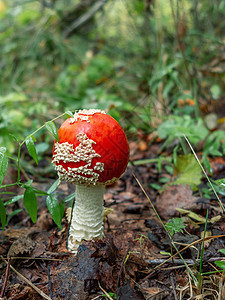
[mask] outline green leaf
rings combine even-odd
[[[42,190],[38,189],[34,187],[33,188],[34,192],[39,195],[48,195],[48,193]]]
[[[150,185],[153,189],[158,190],[162,189],[161,188],[161,186],[159,184],[155,183],[150,183]]]
[[[2,230],[4,229],[6,222],[6,210],[3,202],[0,198],[0,218],[2,226]]]
[[[108,298],[111,297],[110,299],[115,299],[116,300],[117,299],[117,295],[116,294],[112,292],[108,292],[107,294],[103,294],[100,296]]]
[[[225,270],[225,261],[215,261],[215,264],[222,269]]]
[[[178,152],[177,154],[179,146],[178,144],[174,149],[173,152],[173,160],[174,166],[177,166],[177,162]]]
[[[166,229],[169,231],[172,236],[176,233],[181,232],[183,232],[183,230],[185,227],[185,226],[181,218],[174,218],[170,220],[165,224]]]
[[[222,156],[223,154],[218,150],[214,149],[210,149],[209,152],[210,155],[215,156]]]
[[[0,96],[0,104],[3,104],[9,102],[13,102],[26,101],[27,99],[26,95],[21,93],[12,93],[8,94],[4,96]]]
[[[28,151],[38,166],[38,160],[35,146],[34,142],[35,138],[32,136],[28,136],[30,137],[26,138],[26,140],[25,140]]]
[[[14,210],[10,213],[9,213],[7,217],[7,221],[6,224],[8,224],[11,218],[16,215],[23,211],[23,209],[18,209]]]
[[[170,181],[170,178],[168,177],[161,177],[159,180],[160,183],[166,183]]]
[[[220,249],[217,251],[219,251],[223,254],[225,255],[225,249]]]
[[[162,169],[162,160],[160,157],[158,161],[158,166],[157,166],[158,168],[158,172],[161,173]]]
[[[62,228],[61,223],[61,209],[58,201],[55,195],[50,194],[52,195],[47,196],[46,201],[47,207],[49,211],[52,218],[56,224],[60,229]]]
[[[214,186],[216,190],[216,191],[222,195],[225,195],[225,178],[220,178],[222,179],[219,179],[212,182],[216,185]]]
[[[6,155],[1,152],[0,155],[0,185],[1,185],[6,174],[8,166],[8,159]]]
[[[212,168],[209,160],[206,156],[206,155],[203,154],[203,163],[208,172],[212,174]]]
[[[58,142],[59,142],[59,138],[58,134],[57,129],[53,121],[49,121],[45,123],[45,126],[48,131],[54,136],[57,141]]]
[[[70,111],[66,111],[65,114],[66,116],[70,117],[74,117],[74,114]]]
[[[219,98],[221,93],[221,90],[219,85],[215,84],[212,86],[211,85],[210,91],[212,95],[213,99],[215,99],[215,100]]]
[[[191,143],[196,144],[200,141],[205,139],[208,134],[208,131],[203,122],[202,119],[199,119],[195,120],[188,115],[183,115],[185,116],[170,116],[167,121],[163,122],[157,129],[158,135],[161,139],[167,139],[167,140],[169,144],[176,138],[183,138],[184,135],[188,137]]]
[[[68,202],[75,199],[75,194],[77,193],[73,193],[69,195],[64,199],[64,202]]]
[[[223,179],[219,179],[214,181],[217,185],[222,187],[225,188],[225,178],[221,178]]]
[[[6,152],[6,147],[0,147],[0,154],[5,154]]]
[[[164,251],[160,251],[160,254],[163,255],[167,256],[171,256],[171,253],[169,252]]]
[[[173,182],[172,184],[189,184],[192,189],[194,189],[201,183],[202,173],[201,169],[193,154],[189,154],[187,155],[179,155],[177,159],[177,165],[174,170],[175,170],[175,173],[177,176]]]
[[[21,187],[27,189],[29,186],[30,188],[33,182],[33,180],[29,180],[25,183],[20,185],[23,186]]]
[[[41,155],[42,154],[46,152],[49,148],[49,144],[47,142],[44,142],[37,144],[36,147],[37,154]]]
[[[64,215],[65,207],[65,202],[63,202],[65,201],[61,202],[60,207],[60,212],[61,214],[60,213],[61,219],[62,219]]]
[[[18,195],[16,196],[15,196],[11,199],[5,202],[4,203],[5,206],[10,204],[15,203],[24,197],[22,196],[24,195]]]
[[[59,177],[51,186],[48,190],[47,193],[50,194],[52,193],[57,189],[59,181]]]
[[[25,190],[24,195],[24,203],[25,207],[27,210],[30,216],[33,223],[35,223],[37,219],[37,201],[36,197],[35,192],[32,187],[29,187]]]
[[[171,175],[173,175],[174,170],[173,166],[169,165],[165,165],[164,167],[167,172]]]

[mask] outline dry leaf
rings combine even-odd
[[[167,219],[170,217],[175,217],[177,208],[191,207],[197,201],[197,197],[192,196],[192,191],[189,185],[185,185],[179,184],[181,185],[177,185],[167,186],[163,192],[157,197],[156,204],[156,208],[161,217],[165,218],[163,219]]]

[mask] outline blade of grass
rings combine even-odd
[[[163,222],[155,208],[150,198],[146,192],[142,185],[136,176],[134,172],[133,171],[133,175],[134,177],[141,189],[144,194],[149,201],[156,215],[163,227],[167,234],[170,239],[172,245],[177,252],[176,254],[178,254],[182,260],[188,271],[190,275],[195,282],[198,282],[197,278],[196,278],[191,270],[185,261],[180,253],[180,252],[174,243],[172,238],[170,234],[167,230]]]
[[[200,239],[196,241],[195,241],[188,245],[183,248],[176,253],[171,256],[167,259],[166,259],[161,263],[152,269],[149,274],[144,278],[146,279],[150,276],[152,272],[159,268],[169,261],[176,257],[177,255],[178,254],[184,251],[197,244],[202,242],[203,240],[204,239]],[[220,238],[225,237],[225,235],[217,235],[219,236],[214,236],[206,237],[205,240],[206,241],[217,238]]]
[[[155,158],[151,159],[145,159],[133,161],[128,163],[128,166],[135,165],[135,166],[138,165],[149,164],[158,163],[160,159],[158,158]],[[171,158],[166,158],[164,157],[160,160],[163,162],[171,162]]]
[[[215,189],[204,168],[203,167],[199,159],[190,142],[186,136],[184,134],[184,137],[189,146],[197,161],[202,170],[210,185],[210,186],[212,189],[220,205],[222,212],[225,213],[225,209]]]

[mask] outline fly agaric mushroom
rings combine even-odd
[[[55,141],[53,151],[53,163],[58,173],[60,181],[65,180],[76,185],[76,199],[73,211],[72,216],[68,239],[68,251],[76,252],[79,245],[85,240],[90,240],[104,237],[103,224],[103,218],[104,212],[103,201],[105,186],[112,184],[119,179],[126,169],[129,157],[129,148],[126,136],[122,128],[117,121],[103,111],[98,109],[84,109],[75,113],[73,117],[66,120],[61,126],[58,132],[59,142]]]

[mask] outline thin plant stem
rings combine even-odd
[[[4,188],[12,186],[18,185],[17,181],[16,183],[9,184],[3,185],[0,186],[1,189]]]
[[[45,127],[45,124],[42,125],[42,126],[37,129],[29,135],[21,142],[20,146],[21,146],[25,143],[26,139],[32,136]],[[66,113],[65,111],[64,113],[52,119],[51,121],[54,121],[59,118],[65,115]]]
[[[0,297],[1,300],[4,296],[5,291],[9,275],[10,265],[11,258],[9,256],[8,259],[8,263],[6,269],[5,276],[1,291],[0,295],[1,299]]]
[[[204,245],[206,233],[207,228],[208,216],[208,211],[207,209],[206,220],[204,230],[202,245],[201,250],[200,262],[199,267],[198,285],[198,289],[200,293],[200,290],[202,282],[202,267],[204,252]]]
[[[133,161],[128,163],[128,166],[133,165],[137,166],[138,165],[149,164],[158,163],[160,159],[162,163],[163,162],[171,162],[171,158],[166,158],[166,157],[162,159],[161,158],[157,158],[145,159]]]
[[[214,271],[206,272],[201,274],[202,276],[207,275],[211,275],[212,274],[224,272],[224,270],[216,270]]]
[[[26,142],[26,139],[32,136],[42,129],[43,127],[44,129],[45,125],[44,123],[42,126],[37,129],[29,135],[20,143],[19,144],[18,154],[17,159],[17,173],[18,171],[17,180],[17,184],[21,183],[20,182],[20,161],[21,149],[22,145]],[[51,121],[54,121],[59,118],[65,115],[66,113],[65,111],[64,113],[52,119]]]
[[[202,242],[203,240],[204,239],[200,239],[196,241],[195,241],[188,245],[183,248],[178,252],[174,254],[170,257],[166,259],[161,263],[154,268],[153,269],[145,278],[145,279],[149,278],[150,274],[151,276],[152,271],[154,271],[164,265],[164,264],[168,262],[178,254],[190,248],[190,247]],[[217,238],[221,238],[225,237],[225,235],[218,235],[216,236],[210,236],[205,238],[205,242],[206,241]],[[186,263],[188,263],[187,261]],[[183,262],[183,259],[182,260]],[[198,263],[198,260],[197,261]]]
[[[21,183],[20,182],[20,162],[21,148],[22,144],[19,144],[18,154],[17,165],[17,184]]]
[[[174,243],[172,238],[170,234],[166,228],[163,222],[155,208],[150,198],[143,187],[138,179],[134,173],[133,171],[133,175],[134,177],[141,189],[144,194],[149,201],[156,215],[163,227],[167,234],[170,239],[172,245],[177,252],[178,256],[179,255],[187,269],[190,275],[195,282],[199,282],[198,281],[189,267],[183,258],[178,249]]]
[[[17,161],[17,158],[12,157],[8,155],[7,156],[8,158],[12,160]]]
[[[212,189],[220,205],[222,212],[225,213],[225,209],[215,189],[212,183],[207,174],[200,161],[191,144],[186,136],[184,134],[184,137],[188,144],[198,163],[202,170],[210,185],[210,186]]]

